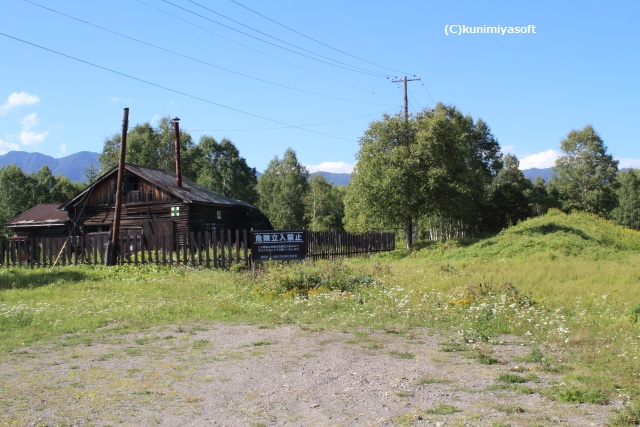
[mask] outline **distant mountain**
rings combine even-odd
[[[553,168],[551,167],[542,169],[534,168],[523,170],[522,171],[525,177],[529,178],[534,183],[537,177],[542,177],[547,183],[551,177],[553,173]]]
[[[16,165],[22,169],[27,174],[38,171],[44,166],[48,166],[54,176],[65,175],[72,181],[77,182],[82,182],[86,180],[85,173],[86,169],[93,163],[94,167],[98,168],[99,164],[98,160],[99,154],[97,153],[85,151],[77,153],[57,159],[50,156],[39,153],[31,153],[20,151],[12,151],[0,156],[0,167],[12,165]]]
[[[351,175],[347,173],[332,173],[328,172],[318,171],[319,172],[314,172],[310,174],[311,177],[315,175],[319,175],[319,174],[324,176],[327,182],[331,183],[335,186],[340,186],[347,185],[350,181]]]
[[[4,155],[0,155],[0,167],[2,167],[14,164],[21,168],[25,173],[31,173],[39,170],[45,165],[50,168],[54,176],[63,175],[68,177],[71,181],[82,182],[86,180],[85,172],[92,163],[97,168],[99,168],[98,153],[83,151],[64,157],[56,159],[50,156],[35,152],[31,153],[20,151],[11,151]],[[350,181],[351,175],[347,173],[335,173],[320,171],[311,173],[310,176],[320,174],[324,176],[326,180],[336,186],[347,185]],[[530,168],[532,169],[522,170],[523,174],[533,182],[539,176],[548,181],[553,173],[553,168],[537,169],[539,168]],[[257,172],[258,177],[263,174]]]

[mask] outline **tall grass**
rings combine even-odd
[[[497,342],[503,334],[515,335],[535,346],[541,366],[552,370],[562,364],[566,385],[572,396],[587,396],[600,393],[608,399],[622,399],[636,410],[640,392],[640,269],[640,234],[586,214],[565,215],[554,210],[546,216],[529,220],[488,239],[431,244],[409,255],[400,251],[359,260],[264,266],[255,276],[248,272],[231,272],[150,266],[132,267],[71,267],[43,270],[0,270],[0,351],[12,351],[19,347],[45,341],[77,338],[95,339],[103,332],[193,322],[229,321],[265,324],[293,323],[320,329],[366,327],[401,331],[417,326],[442,329],[464,341]],[[566,358],[560,362],[545,359],[545,352],[560,349]]]

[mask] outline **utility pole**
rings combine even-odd
[[[416,78],[408,79],[406,75],[401,79],[390,80],[392,81],[390,82],[396,83],[403,82],[404,92],[404,109],[405,121],[408,121],[408,99],[407,82],[410,81],[421,81],[420,77],[416,76],[413,76]]]
[[[123,119],[121,142],[119,162],[117,177],[116,196],[114,219],[111,236],[107,245],[105,265],[110,266],[116,265],[117,259],[119,237],[120,221],[123,198],[122,188],[124,177],[126,145],[128,126],[128,120],[129,108],[124,108]]]
[[[395,79],[390,82],[396,83],[403,82],[404,92],[404,113],[405,123],[409,124],[408,123],[408,102],[407,81],[417,81],[421,79],[417,76],[412,79],[408,79],[406,75],[401,79]],[[413,243],[413,219],[410,215],[406,220],[404,226],[405,230],[405,234],[406,244],[407,250],[411,250]],[[408,146],[408,140],[406,143]]]

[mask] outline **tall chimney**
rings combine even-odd
[[[172,119],[174,126],[174,138],[176,170],[176,187],[182,187],[181,167],[180,146],[179,121],[180,119],[176,117]]]

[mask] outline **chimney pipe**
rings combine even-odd
[[[181,159],[180,154],[180,145],[179,122],[180,118],[176,117],[172,119],[174,126],[174,141],[175,151],[176,173],[176,187],[182,187]]]

